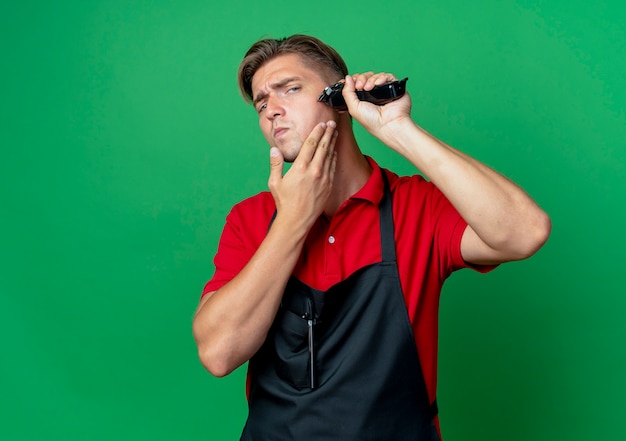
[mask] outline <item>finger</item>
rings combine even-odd
[[[339,133],[336,129],[335,129],[332,134],[332,138],[328,154],[331,158],[335,153],[335,148]]]
[[[331,161],[329,176],[329,182],[331,189],[333,184],[336,167],[337,159],[337,153],[338,152],[334,151],[332,156]]]
[[[272,147],[270,150],[270,174],[269,178],[268,185],[270,189],[274,188],[280,181],[282,179],[284,167],[284,159],[282,154],[278,148]]]
[[[318,147],[319,143],[326,131],[327,127],[327,123],[321,123],[316,125],[311,132],[304,142],[300,152],[297,157],[294,163],[309,163],[313,158]]]
[[[319,141],[313,158],[312,163],[316,163],[320,165],[324,163],[330,156],[331,149],[334,149],[334,143],[333,143],[336,126],[336,122],[331,120],[325,124],[325,130],[322,136]]]
[[[382,72],[377,74],[370,76],[367,81],[363,87],[364,90],[370,90],[377,86],[383,85],[396,80],[396,77],[392,74]]]
[[[334,174],[334,163],[336,163],[336,159],[337,153],[335,147],[337,141],[338,135],[338,131],[333,132],[331,141],[325,163],[324,164],[324,172],[332,177]]]
[[[345,84],[342,91],[342,95],[351,114],[359,103],[359,100],[356,94],[356,80],[350,75],[345,76]]]
[[[367,72],[352,75],[353,80],[354,78],[355,84],[355,89],[360,90],[362,90],[365,85],[370,77],[374,75],[375,74],[371,71]]]

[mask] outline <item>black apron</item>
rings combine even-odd
[[[379,206],[382,250],[382,262],[366,266],[324,292],[311,288],[292,276],[287,285],[280,308],[264,344],[249,362],[250,387],[249,396],[249,415],[241,441],[339,440],[344,441],[390,440],[397,441],[439,441],[433,419],[437,412],[436,403],[430,403],[399,279],[396,261],[391,195],[386,177],[383,170],[384,194]]]

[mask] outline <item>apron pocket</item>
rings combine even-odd
[[[299,389],[310,387],[309,368],[309,344],[308,339],[309,331],[306,319],[291,311],[281,308],[278,313],[274,322],[276,361],[276,370],[279,377],[293,386]]]

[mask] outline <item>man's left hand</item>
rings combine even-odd
[[[378,73],[369,72],[365,73],[345,76],[345,85],[343,89],[342,94],[347,104],[349,113],[367,130],[375,136],[384,141],[386,135],[391,135],[397,123],[401,123],[411,119],[410,115],[411,109],[411,100],[408,92],[401,98],[381,106],[364,101],[360,101],[356,94],[356,90],[372,90],[375,86],[379,86],[397,80],[393,74],[387,73]]]

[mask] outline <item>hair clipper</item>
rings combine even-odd
[[[403,79],[390,82],[379,86],[375,86],[371,91],[359,90],[356,91],[357,97],[362,101],[367,101],[377,105],[383,105],[400,98],[405,94],[406,89],[405,85],[408,77]],[[344,82],[338,82],[333,85],[326,87],[317,101],[323,102],[338,111],[347,110],[347,106],[342,95],[342,90],[344,86]]]

